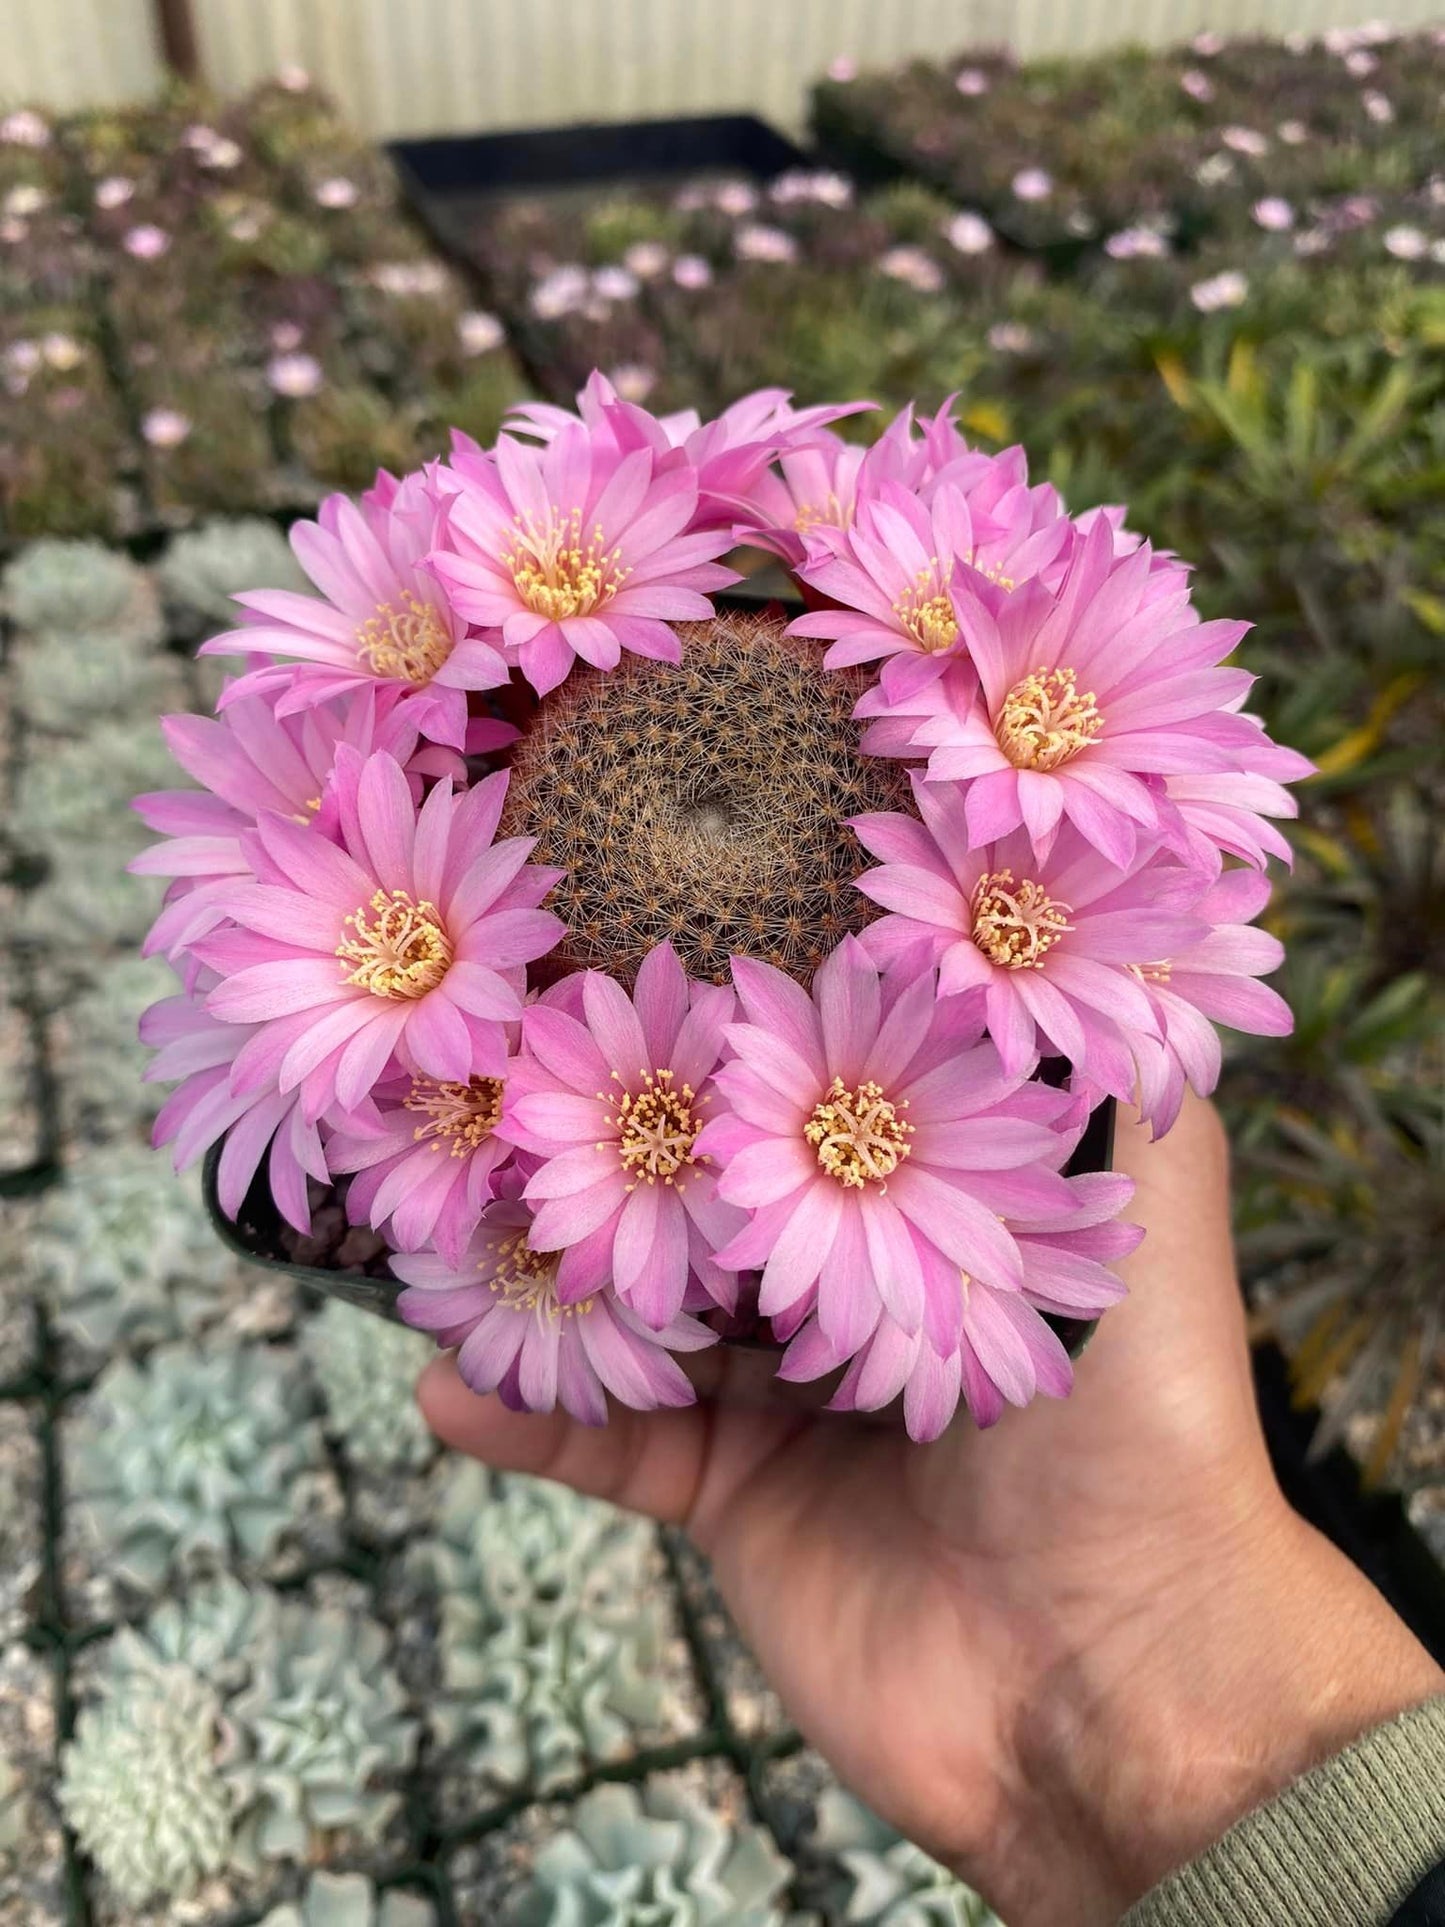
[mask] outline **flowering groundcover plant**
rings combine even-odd
[[[1309,769],[1244,713],[1251,677],[1224,662],[1245,625],[1198,620],[1184,564],[1130,534],[1118,509],[1071,517],[1052,487],[1029,483],[1021,450],[991,457],[967,446],[950,413],[902,416],[865,460],[830,425],[862,404],[796,411],[779,391],[748,396],[713,421],[652,415],[596,375],[570,412],[527,407],[489,450],[458,436],[450,460],[329,503],[291,539],[317,594],[243,594],[241,624],[204,647],[241,660],[211,723],[172,721],[171,742],[201,787],[138,800],[161,840],[135,866],[172,879],[148,948],[174,964],[178,990],[146,1017],[157,1079],[180,1082],[155,1127],[182,1167],[219,1142],[219,1202],[234,1216],[262,1165],[279,1214],[305,1235],[311,1182],[338,1184],[352,1219],[383,1235],[406,1319],[457,1349],[466,1381],[514,1406],[605,1421],[608,1396],[641,1409],[692,1399],[681,1357],[743,1332],[772,1342],[786,1380],[837,1378],[833,1408],[874,1411],[900,1398],[913,1437],[935,1438],[963,1402],[979,1424],[1073,1382],[1055,1320],[1092,1320],[1124,1292],[1110,1265],[1135,1246],[1124,1177],[1065,1171],[1098,1104],[1137,1101],[1157,1132],[1219,1075],[1214,1021],[1278,1036],[1290,1014],[1261,982],[1283,953],[1257,925],[1290,781]],[[807,613],[718,609],[727,550],[768,547],[792,567]]]

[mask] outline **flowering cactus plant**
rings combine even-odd
[[[181,982],[143,1021],[159,1080],[179,1080],[155,1127],[182,1167],[220,1140],[218,1198],[234,1215],[264,1161],[277,1210],[304,1235],[311,1180],[343,1189],[350,1216],[387,1239],[404,1317],[458,1352],[463,1377],[514,1406],[605,1422],[608,1396],[640,1409],[691,1400],[685,1356],[736,1333],[772,1340],[786,1381],[841,1374],[833,1406],[874,1410],[901,1396],[912,1436],[936,1437],[963,1401],[977,1421],[1071,1386],[1071,1359],[1049,1319],[1093,1319],[1124,1292],[1109,1266],[1136,1244],[1123,1176],[1064,1169],[1100,1101],[1136,1102],[1159,1132],[1220,1070],[1214,1021],[1278,1036],[1290,1014],[1260,979],[1280,962],[1280,944],[1255,926],[1303,758],[1274,744],[1244,708],[1252,678],[1226,662],[1247,626],[1195,615],[1185,564],[1134,536],[1113,508],[1070,517],[1054,488],[1029,482],[1021,450],[990,457],[966,445],[950,412],[903,414],[865,454],[831,426],[861,405],[795,410],[778,390],[747,396],[712,421],[655,417],[595,375],[572,412],[526,404],[490,450],[457,436],[450,460],[325,505],[291,539],[315,595],[270,588],[238,595],[243,621],[204,650],[243,659],[212,720],[171,718],[170,745],[200,787],[137,799],[159,841],[133,867],[173,880],[147,947],[172,961]],[[792,573],[806,612],[715,605],[735,576],[720,558],[739,546],[770,550]]]

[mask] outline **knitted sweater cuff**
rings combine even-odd
[[[1121,1927],[1387,1927],[1391,1916],[1445,1852],[1445,1697],[1427,1703],[1375,1729],[1295,1782],[1273,1801],[1249,1814],[1197,1859],[1172,1873],[1131,1909]]]

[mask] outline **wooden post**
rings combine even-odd
[[[194,81],[200,79],[200,61],[190,0],[155,0],[155,15],[164,57],[168,66],[185,80]]]

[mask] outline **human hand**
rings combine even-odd
[[[563,1414],[519,1415],[468,1391],[448,1357],[430,1365],[419,1388],[424,1414],[445,1441],[496,1466],[539,1474],[684,1527],[707,1556],[737,1623],[802,1731],[860,1798],[980,1889],[1012,1927],[1085,1927],[1116,1919],[1143,1891],[1310,1765],[1378,1722],[1445,1689],[1445,1677],[1355,1567],[1291,1512],[1274,1482],[1258,1421],[1229,1236],[1227,1150],[1215,1113],[1195,1100],[1161,1143],[1121,1119],[1115,1162],[1139,1187],[1129,1215],[1148,1229],[1143,1247],[1119,1267],[1132,1295],[1105,1317],[1068,1400],[1010,1412],[986,1434],[961,1421],[932,1446],[913,1445],[899,1428],[809,1410],[797,1390],[759,1383],[757,1356],[718,1349],[697,1361],[698,1406],[646,1415],[617,1409],[605,1431],[588,1430]]]

